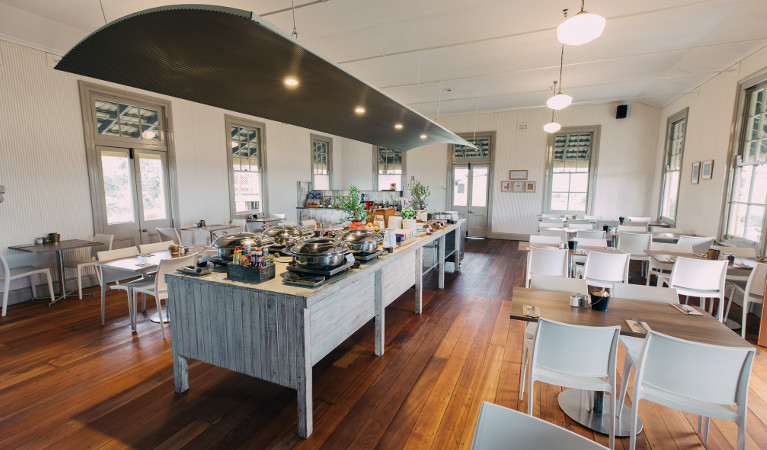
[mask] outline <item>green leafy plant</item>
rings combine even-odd
[[[428,203],[428,198],[430,194],[430,190],[429,186],[423,184],[419,181],[416,181],[412,187],[410,192],[412,199],[412,205],[415,209],[420,210],[426,210]]]
[[[403,219],[412,219],[415,215],[415,211],[411,208],[406,208],[408,209],[404,209],[401,211],[401,215]]]
[[[351,185],[347,195],[339,194],[335,194],[333,207],[346,213],[344,220],[352,221],[355,222],[366,221],[368,217],[368,212],[364,203],[361,203],[361,192],[355,185]]]

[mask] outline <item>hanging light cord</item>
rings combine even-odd
[[[559,82],[559,89],[558,93],[561,94],[562,86],[562,78],[563,66],[564,48],[564,44],[562,44],[561,54],[560,61]]]
[[[103,6],[102,0],[99,0],[99,2],[103,18],[106,24],[108,23],[106,18]]]
[[[290,34],[293,35],[297,40],[298,38],[298,34],[296,26],[295,9],[295,7],[294,0],[291,0],[292,17],[293,21],[293,32]]]

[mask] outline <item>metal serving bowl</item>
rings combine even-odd
[[[350,230],[343,230],[333,235],[336,239],[344,241],[350,248],[353,254],[370,254],[375,253],[378,249],[378,244],[383,241],[383,236],[378,232],[361,229],[354,229]]]
[[[274,238],[258,234],[246,232],[239,232],[241,233],[231,234],[217,239],[210,245],[217,250],[220,258],[224,259],[233,257],[234,253],[236,247],[267,248],[272,246],[275,242]]]
[[[323,269],[336,267],[342,265],[346,256],[350,251],[349,247],[345,242],[331,238],[325,237],[302,240],[285,249],[285,253],[294,257],[294,261],[300,266],[309,269]]]
[[[270,237],[274,239],[274,246],[279,247],[287,247],[300,240],[315,236],[314,232],[307,228],[291,225],[276,225],[269,228],[262,232],[262,235]]]

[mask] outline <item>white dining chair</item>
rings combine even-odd
[[[607,247],[607,241],[605,237],[599,238],[575,237],[577,238],[572,239],[578,243],[576,249],[579,247]]]
[[[134,331],[136,328],[136,320],[137,298],[138,294],[154,296],[158,312],[160,325],[163,339],[165,339],[164,324],[163,314],[161,301],[168,298],[167,284],[165,280],[165,275],[176,271],[176,269],[189,265],[194,265],[198,257],[197,253],[186,256],[175,258],[161,260],[156,275],[153,279],[136,282],[132,288],[132,310],[134,313],[132,318]]]
[[[539,230],[546,228],[559,228],[564,226],[564,221],[560,219],[561,220],[543,220],[539,222],[538,226]]]
[[[596,225],[596,224],[588,222],[589,223],[577,223],[569,222],[567,226],[567,228],[571,229],[572,230],[594,230]]]
[[[745,450],[748,388],[755,351],[753,347],[729,347],[693,342],[665,335],[651,330],[646,337],[638,358],[632,396],[633,402],[630,438],[630,449],[635,450],[638,424],[638,407],[640,400],[644,399],[671,408],[698,415],[698,433],[703,428],[703,443],[707,444],[710,418],[732,421],[738,425],[737,450]]]
[[[750,307],[755,304],[763,304],[765,287],[765,278],[767,278],[767,264],[763,263],[756,263],[747,281],[734,280],[732,281],[726,281],[726,287],[730,288],[729,302],[726,310],[724,323],[726,324],[730,309],[736,292],[743,297],[742,304],[741,335],[745,339],[747,316]]]
[[[623,252],[630,254],[630,260],[641,261],[642,267],[641,273],[645,276],[645,268],[649,263],[650,257],[644,252],[652,247],[652,235],[649,233],[630,233],[626,232],[618,234],[617,249]]]
[[[615,283],[628,283],[629,254],[619,253],[605,253],[593,251],[588,254],[583,271],[583,277],[588,285],[612,289]]]
[[[616,373],[616,365],[618,341],[621,326],[599,327],[580,326],[562,323],[540,318],[531,354],[528,390],[528,414],[532,415],[534,399],[534,382],[539,381],[565,387],[606,392],[605,401],[609,403],[609,448],[614,448],[615,441]]]
[[[48,285],[51,302],[55,302],[51,272],[49,268],[44,268],[32,266],[22,266],[14,268],[10,268],[4,256],[0,253],[0,281],[3,285],[2,316],[6,316],[8,302],[10,290],[10,283],[14,280],[28,277],[33,299],[37,297],[35,285],[34,275],[39,274],[45,276]]]
[[[573,239],[577,244],[576,250],[586,247],[597,248],[603,248],[608,246],[606,238],[597,238],[577,237]],[[587,256],[585,255],[573,255],[570,257],[571,269],[571,276],[576,277],[581,275]]]
[[[614,298],[634,300],[650,301],[654,302],[672,304],[679,304],[678,292],[672,288],[655,287],[649,286],[625,283],[616,283],[614,287],[612,294]],[[621,380],[620,394],[617,405],[617,416],[620,417],[624,403],[627,389],[630,372],[632,367],[636,367],[641,349],[644,342],[643,338],[628,336],[620,336],[619,341],[625,350],[623,370]]]
[[[589,239],[606,239],[606,232],[603,230],[594,230],[578,229],[576,233],[576,238],[580,239],[584,238]]]
[[[531,274],[535,273],[539,274],[555,276],[567,276],[568,270],[568,250],[550,247],[532,246],[528,254],[526,272],[526,287],[530,287]]]
[[[548,236],[534,235],[530,235],[529,240],[531,246],[540,245],[556,246],[562,242],[561,238],[557,236]]]
[[[662,277],[668,277],[673,266],[673,263],[662,263],[650,257],[647,272],[646,285],[650,285],[651,276],[656,274],[656,286],[662,286]],[[692,247],[688,244],[677,244],[658,242],[651,242],[650,250],[674,253],[686,253],[692,255]]]
[[[141,244],[139,247],[141,253],[145,254],[163,251],[167,251],[169,246],[175,243],[171,240],[165,241],[155,243]]]
[[[539,230],[539,236],[554,236],[558,237],[562,241],[567,241],[567,233],[566,229],[558,228],[543,228]]]
[[[641,233],[647,232],[647,226],[645,225],[618,225],[618,230],[617,228],[618,233],[624,232],[628,232]]]
[[[710,248],[713,243],[715,239],[714,237],[708,237],[686,236],[680,236],[677,242],[678,245],[690,245],[694,254],[703,254]]]
[[[182,242],[181,237],[178,231],[174,228],[155,228],[160,238],[160,241],[171,241],[176,244],[181,244]]]
[[[100,234],[95,234],[92,239],[94,241],[102,244],[90,247],[89,252],[89,259],[65,259],[62,266],[66,269],[72,269],[76,270],[76,274],[78,289],[78,298],[82,301],[82,273],[85,268],[94,266],[98,262],[96,256],[99,251],[104,251],[111,250],[113,245],[114,235]],[[96,271],[97,278],[100,276],[99,271]]]
[[[101,286],[101,324],[105,325],[105,296],[108,283],[115,282],[116,284],[108,287],[111,290],[124,290],[128,295],[128,299],[130,302],[130,289],[118,283],[121,281],[137,278],[137,273],[100,266],[96,266],[100,274]],[[99,263],[103,263],[116,260],[138,256],[140,252],[136,246],[97,252],[97,259]]]
[[[741,258],[756,259],[756,249],[753,247],[744,247],[722,246],[713,245],[709,248],[717,250],[724,254],[725,253],[733,255],[736,258]],[[727,279],[729,281],[747,281],[751,272],[749,270],[737,269],[728,270]]]
[[[472,441],[471,450],[496,450],[500,449],[521,450],[546,450],[557,449],[580,450],[595,450],[608,448],[598,443],[571,431],[530,415],[484,401],[481,406]]]
[[[678,257],[672,269],[668,284],[670,288],[675,288],[679,294],[685,296],[685,304],[687,304],[689,296],[700,298],[701,306],[708,311],[707,299],[718,298],[718,320],[723,323],[726,272],[728,260],[709,260]]]
[[[687,235],[694,234],[694,230],[687,229],[683,228],[667,227],[662,227],[664,228],[659,228],[654,230],[654,232],[663,233],[669,233],[674,234]]]

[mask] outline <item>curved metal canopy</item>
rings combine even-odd
[[[468,142],[318,55],[251,12],[212,5],[175,5],[141,11],[111,22],[85,38],[68,52],[57,65],[56,69],[172,96],[246,114],[270,119],[386,147],[404,151],[426,144],[451,143],[472,146]],[[292,88],[283,84],[286,77],[294,77],[299,84]],[[354,113],[357,106],[365,107],[365,114]],[[402,129],[395,129],[396,123],[402,124]]]

